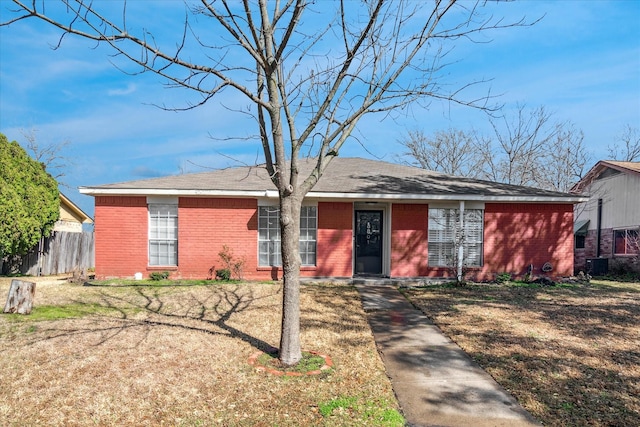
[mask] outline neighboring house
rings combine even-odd
[[[83,231],[83,224],[90,224],[94,221],[68,198],[60,192],[60,218],[54,225],[52,232],[49,236],[43,236],[35,247],[21,258],[17,268],[21,274],[37,276],[68,273],[94,267],[94,237],[92,232]]]
[[[75,232],[79,233],[83,231],[82,224],[92,224],[93,220],[68,198],[62,193],[60,193],[60,218],[54,225],[53,231]]]
[[[462,252],[467,278],[492,281],[498,273],[509,272],[521,277],[531,269],[534,275],[567,276],[573,274],[573,205],[586,199],[575,195],[456,177],[407,166],[357,158],[335,158],[303,202],[300,243],[303,277],[333,277],[376,276],[398,278],[429,278],[452,277],[457,253]],[[278,194],[264,167],[254,166],[80,188],[80,193],[95,196],[95,236],[96,274],[97,278],[132,277],[137,273],[149,274],[154,271],[170,271],[173,278],[206,278],[214,268],[222,268],[218,254],[226,244],[237,259],[244,259],[244,277],[248,279],[273,279],[281,277],[280,259]],[[454,243],[462,216],[465,238],[462,246]],[[314,160],[301,160],[301,177],[309,173]]]
[[[634,269],[640,273],[640,264],[638,266],[640,221],[640,162],[599,161],[572,189],[572,193],[588,196],[589,200],[575,206],[575,269],[598,275],[606,273],[608,269]]]

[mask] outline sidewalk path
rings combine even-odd
[[[447,337],[421,312],[412,305],[394,286],[369,283],[356,283],[378,348],[407,422],[413,427],[458,426],[508,426],[513,427],[541,425],[518,404],[516,400],[483,370],[459,347]]]

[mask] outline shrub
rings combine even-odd
[[[498,274],[495,279],[495,282],[499,284],[503,284],[503,283],[511,281],[512,277],[513,276],[509,273],[505,272]]]
[[[153,272],[149,274],[150,279],[156,281],[165,280],[169,278],[170,273],[168,271],[164,271],[162,272]]]
[[[215,276],[216,280],[230,281],[231,277],[231,271],[228,269],[217,269],[219,270],[215,270]]]
[[[246,261],[244,257],[240,258],[236,258],[233,253],[232,249],[227,245],[223,245],[222,250],[218,254],[218,255],[224,266],[224,268],[216,271],[216,278],[218,278],[218,272],[226,272],[228,276],[225,280],[230,280],[232,273],[239,280],[243,280],[243,272],[244,266]]]

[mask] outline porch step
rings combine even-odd
[[[389,278],[385,278],[381,277],[382,278],[354,278],[351,280],[351,284],[356,285],[385,286],[383,285],[393,286],[397,284],[398,280],[393,280]]]

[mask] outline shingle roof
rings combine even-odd
[[[334,158],[327,168],[324,174],[307,197],[342,197],[386,199],[460,199],[463,195],[466,200],[508,200],[512,199],[537,201],[578,202],[579,197],[569,194],[453,176],[409,166],[359,158]],[[106,194],[175,195],[211,195],[252,196],[265,195],[276,190],[268,175],[266,168],[262,166],[232,168],[199,173],[179,175],[81,188],[82,193],[94,195]],[[307,176],[315,164],[315,160],[307,159],[300,162],[301,177]]]
[[[601,163],[606,164],[623,169],[627,169],[626,170],[640,173],[640,162],[635,162],[613,161],[604,161]]]
[[[636,175],[640,175],[640,162],[629,162],[606,160],[600,160],[584,176],[581,180],[572,187],[570,191],[577,194],[583,192],[585,188],[601,175],[605,171],[608,169],[618,170],[617,171]]]

